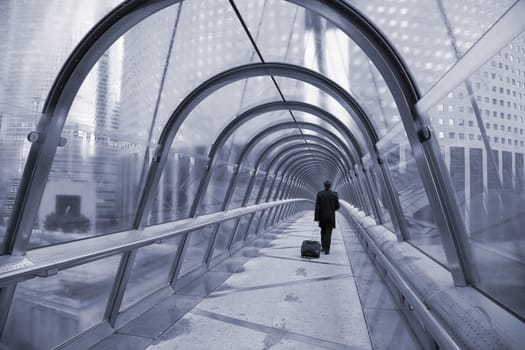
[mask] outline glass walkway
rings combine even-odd
[[[525,0],[1,0],[0,5],[0,297],[0,350],[46,349],[523,349],[525,330]],[[341,200],[331,253],[314,260],[300,257],[301,240],[320,237],[313,216],[315,198],[327,179]]]
[[[421,349],[420,345],[404,319],[403,315],[348,224],[340,216],[332,238],[331,255],[324,255],[319,259],[303,259],[300,255],[301,240],[319,236],[318,227],[312,221],[313,213],[307,212],[293,217],[269,231],[199,278],[122,328],[114,335],[94,347],[99,349],[138,348],[157,349],[327,349],[373,349],[394,349]]]

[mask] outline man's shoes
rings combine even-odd
[[[329,251],[327,250],[323,251],[325,252],[325,255],[329,255]]]

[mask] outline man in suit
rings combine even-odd
[[[322,250],[327,254],[329,254],[331,241],[332,229],[335,228],[335,211],[339,209],[340,206],[337,192],[331,191],[331,182],[327,180],[324,184],[325,189],[317,193],[315,209],[314,220],[319,222],[319,226],[321,229],[321,242]]]

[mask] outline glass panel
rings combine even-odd
[[[55,77],[70,53],[89,30],[96,23],[108,12],[121,1],[117,0],[79,2],[75,0],[51,0],[39,3],[26,0],[3,0],[0,4],[0,22],[4,24],[0,44],[2,48],[0,55],[0,70],[2,74],[2,84],[0,84],[0,106],[8,105],[29,112],[34,111],[41,112],[47,95]]]
[[[0,153],[0,245],[3,241],[13,208],[20,181],[29,150],[31,145],[26,138],[29,132],[36,129],[37,123],[40,117],[40,113],[33,111],[16,108],[1,103],[2,96],[1,94],[2,84],[0,84],[0,147],[2,150]]]
[[[138,250],[124,295],[120,310],[124,310],[131,306],[140,300],[169,284],[169,274],[182,236],[179,235],[161,242],[143,247]]]
[[[78,3],[73,0],[52,0],[36,4],[32,1],[6,0],[0,2],[0,23],[4,23],[0,40],[0,72],[1,77],[0,90],[0,174],[0,244],[3,240],[26,160],[31,145],[26,139],[28,133],[36,129],[47,94],[62,64],[79,41],[96,22],[120,1],[114,0]],[[42,229],[41,225],[35,224],[35,233]]]
[[[381,146],[381,152],[388,166],[391,176],[393,184],[398,193],[400,203],[408,228],[410,240],[415,245],[432,257],[447,266],[447,261],[444,252],[440,234],[436,225],[435,217],[433,213],[411,150],[408,140],[404,133],[403,129],[400,130],[394,134],[392,140]]]
[[[396,2],[381,0],[358,0],[350,2],[367,15],[381,30],[396,47],[423,92],[427,91],[436,80],[442,75],[480,38],[515,1],[511,0],[494,1],[486,2],[482,1],[454,0],[413,0],[402,2]]]
[[[190,233],[189,241],[187,243],[186,251],[184,255],[180,272],[179,276],[183,276],[187,273],[200,266],[204,263],[205,255],[207,251],[211,235],[214,231],[216,225],[208,225],[208,226]]]
[[[274,132],[260,139],[248,154],[243,164],[250,167],[255,167],[262,153],[268,146],[273,144],[277,141],[288,136],[296,135],[300,135],[299,129],[295,128],[285,129],[281,131]]]
[[[270,190],[271,184],[272,184],[274,180],[274,176],[270,175],[269,175],[266,181],[266,184],[263,189],[262,187],[263,192],[261,196],[260,197],[260,203],[264,202],[266,200],[268,193]],[[260,188],[259,192],[261,190]]]
[[[366,149],[366,143],[360,130],[352,115],[336,100],[325,92],[309,84],[299,81],[286,78],[276,77],[276,80],[287,101],[298,101],[317,106],[330,113],[337,118],[349,129],[356,139],[358,143],[362,148]]]
[[[262,54],[266,61],[282,61],[298,65],[318,71],[352,93],[366,110],[379,135],[383,135],[389,128],[400,120],[399,114],[391,94],[384,81],[373,64],[362,51],[348,36],[324,19],[312,12],[285,1],[275,0],[266,1],[259,14],[253,15],[248,14],[253,10],[248,2],[243,2],[238,5],[252,34],[257,33],[255,40]],[[363,84],[362,81],[372,81],[372,84]]]
[[[45,278],[36,277],[30,280],[18,284],[11,309],[9,313],[0,346],[7,349],[50,349],[103,321],[105,311],[115,278],[120,259],[119,255],[61,271],[56,275]]]
[[[255,177],[255,182],[251,191],[249,195],[250,195],[249,199],[248,200],[247,205],[251,205],[255,204],[255,202],[260,186],[261,186],[266,174],[265,173],[260,171]]]
[[[232,237],[234,228],[236,223],[237,219],[231,219],[220,223],[219,228],[216,239],[213,254],[214,258],[224,252],[228,249],[228,245]]]
[[[208,164],[208,159],[203,157],[196,157],[185,154],[177,154],[171,153],[162,174],[155,199],[153,203],[148,225],[153,225],[165,222],[188,218],[199,184]]]
[[[228,187],[233,175],[233,166],[229,164],[219,164],[214,167],[212,171],[211,177],[206,190],[201,201],[199,208],[197,211],[198,215],[202,215],[211,213],[221,211]]]
[[[253,139],[259,133],[271,126],[279,123],[293,121],[288,111],[276,111],[278,112],[266,113],[252,119],[237,129],[229,138],[222,149],[218,153],[218,159],[227,160],[231,162],[237,162],[240,155],[247,143]]]
[[[159,112],[152,135],[152,142],[156,142],[163,128],[171,114],[183,99],[194,89],[209,78],[231,67],[258,61],[258,58],[244,30],[227,0],[188,0],[182,2],[180,16],[171,16],[172,21],[170,25],[159,24],[151,27],[145,35],[150,36],[143,41],[151,41],[160,34],[169,37],[173,37],[173,46],[166,71],[166,78],[159,102]],[[236,112],[238,108],[242,107],[242,97],[233,98],[240,95],[231,95],[225,100],[232,102]],[[207,117],[214,116],[218,112],[223,113],[221,109],[208,109]],[[144,50],[141,45],[134,45],[135,52],[140,52]],[[148,70],[145,77],[137,77],[147,79],[152,72]],[[144,90],[151,89],[150,84],[144,84]],[[242,82],[238,93],[242,94],[243,89]],[[224,101],[217,100],[221,106],[225,106]],[[197,136],[201,133],[193,133],[190,138]],[[212,117],[207,120],[212,125]],[[197,128],[203,128],[197,122]],[[195,131],[193,126],[189,131]],[[184,143],[191,142],[186,139]]]
[[[382,214],[383,221],[383,225],[390,229],[390,230],[395,231],[390,214],[388,206],[389,205],[388,194],[384,191],[383,182],[381,178],[380,168],[379,170],[376,165],[371,168],[369,168],[367,174],[371,175],[370,182],[373,192]]]
[[[162,72],[170,42],[169,35],[159,35],[156,40],[143,40],[154,26],[168,26],[176,14],[177,7],[172,7],[151,16],[134,27],[113,45],[99,60],[83,83],[72,105],[62,136],[70,141],[57,151],[39,211],[39,226],[46,230],[41,234],[33,234],[31,241],[32,247],[72,240],[78,238],[130,229],[135,214],[141,178],[149,165],[149,131],[155,119],[155,105],[151,102],[156,96],[154,89],[144,89],[145,82],[154,86],[160,78],[151,72]],[[145,71],[149,73],[148,79],[137,80]],[[142,48],[140,52],[131,50],[133,43]],[[145,59],[147,54],[148,65],[141,64]]]
[[[250,239],[257,235],[258,231],[257,233],[256,231],[259,226],[260,221],[263,213],[262,211],[258,211],[258,212],[254,214],[250,226],[248,230],[248,239]]]
[[[241,208],[245,192],[252,176],[253,170],[248,168],[241,167],[238,175],[236,184],[233,189],[233,193],[231,201],[229,207],[229,209]]]
[[[520,315],[525,318],[525,308],[522,298],[525,287],[523,264],[525,260],[525,239],[523,235],[525,199],[524,171],[523,160],[525,152],[525,110],[524,103],[525,71],[522,66],[525,61],[525,31],[510,43],[440,102],[428,111],[444,158],[449,171],[459,207],[469,232],[469,241],[474,263],[480,280],[477,286]]]
[[[250,215],[243,215],[239,220],[239,222],[235,237],[234,236],[233,245],[238,244],[242,242],[245,237],[247,233],[249,219]]]
[[[326,130],[335,135],[337,139],[342,141],[346,146],[351,147],[351,141],[349,137],[348,133],[351,133],[351,129],[347,131],[335,126],[331,123],[326,122],[318,117],[311,114],[300,112],[294,112],[294,115],[297,121],[302,121],[316,125],[321,127]],[[322,136],[325,134],[320,134],[317,136]]]

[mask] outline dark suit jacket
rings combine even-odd
[[[337,192],[329,190],[326,190],[318,192],[316,200],[314,220],[319,222],[319,227],[327,226],[335,228],[335,211],[339,209],[340,206]]]

